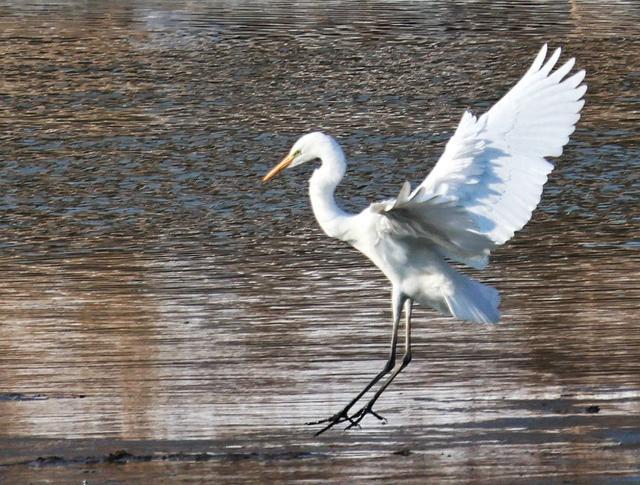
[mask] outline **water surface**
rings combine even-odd
[[[500,2],[99,2],[8,3],[0,7],[0,365],[0,475],[11,481],[143,480],[177,478],[197,480],[422,481],[596,481],[640,480],[640,329],[637,318],[640,295],[639,135],[640,9],[632,2],[552,2],[511,5]],[[333,414],[383,366],[390,329],[389,284],[359,253],[323,235],[312,217],[305,190],[311,167],[301,167],[263,186],[259,179],[302,133],[320,128],[336,136],[349,156],[349,172],[338,193],[346,208],[358,211],[371,201],[395,195],[405,179],[417,184],[434,164],[465,108],[482,113],[515,82],[544,42],[560,46],[587,71],[587,102],[577,130],[551,176],[533,221],[497,252],[481,278],[501,290],[503,319],[497,327],[460,323],[419,307],[414,314],[414,360],[379,402],[378,411],[389,419],[386,427],[369,417],[361,430],[344,433],[338,429],[315,439],[304,422]]]

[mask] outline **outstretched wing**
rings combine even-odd
[[[456,131],[447,144],[443,154],[433,169],[412,195],[413,203],[433,201],[434,196],[467,211],[476,230],[497,245],[503,244],[527,223],[540,199],[543,185],[553,167],[544,157],[560,156],[580,116],[586,85],[581,83],[585,75],[584,69],[566,78],[575,63],[573,58],[553,72],[561,51],[558,47],[546,62],[547,47],[545,43],[526,73],[514,87],[485,114],[478,118],[465,111]],[[485,261],[489,251],[484,251]]]

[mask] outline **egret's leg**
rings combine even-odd
[[[398,336],[399,323],[403,305],[408,298],[395,288],[392,292],[392,302],[393,326],[389,357],[383,369],[365,386],[363,390],[340,411],[331,417],[317,421],[306,423],[310,425],[328,423],[325,427],[316,433],[316,437],[340,422],[351,421],[348,415],[348,412],[362,396],[384,376],[390,372],[394,368],[396,360],[396,348]]]
[[[408,365],[412,358],[411,351],[411,320],[413,300],[408,298],[405,304],[405,313],[406,319],[405,328],[406,332],[405,339],[405,352],[400,364],[381,386],[367,404],[367,405],[351,416],[351,423],[347,429],[357,425],[363,419],[366,414],[371,414],[382,421],[386,421],[383,417],[373,411],[372,407],[380,396],[402,370]]]

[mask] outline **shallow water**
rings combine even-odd
[[[0,7],[0,323],[0,479],[39,481],[186,479],[229,481],[291,480],[472,481],[595,481],[640,480],[640,327],[637,318],[640,295],[639,122],[640,8],[631,2],[555,2],[514,6],[500,2],[81,2],[8,3]],[[313,220],[305,189],[311,168],[301,167],[263,186],[259,179],[303,132],[319,128],[336,135],[350,158],[350,169],[338,192],[346,207],[356,211],[372,201],[395,195],[404,180],[421,181],[437,158],[465,108],[482,113],[512,85],[544,41],[563,47],[587,73],[587,103],[577,130],[551,176],[532,222],[496,254],[481,278],[501,290],[503,318],[498,326],[464,324],[417,307],[414,316],[414,360],[377,404],[388,425],[368,417],[360,431],[333,430],[315,439],[303,422],[332,415],[383,366],[390,329],[389,288],[383,276],[355,251],[324,236]]]

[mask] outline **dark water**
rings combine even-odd
[[[640,481],[640,181],[640,8],[633,2],[442,2],[61,2],[3,2],[0,13],[0,482],[134,482],[144,480],[244,481],[364,481],[512,482],[522,480],[584,482]],[[434,163],[465,108],[482,113],[516,81],[544,41],[561,46],[587,71],[587,103],[577,130],[554,170],[533,220],[513,241],[498,250],[482,279],[502,290],[504,318],[498,327],[459,323],[418,307],[414,317],[414,360],[377,405],[389,424],[367,419],[359,431],[334,430],[317,439],[303,422],[333,414],[382,367],[390,331],[389,284],[359,253],[322,235],[309,210],[305,186],[311,167],[290,171],[265,187],[258,180],[300,134],[318,128],[336,135],[350,158],[350,169],[338,195],[354,211],[377,199],[395,195],[404,180],[420,181]]]

